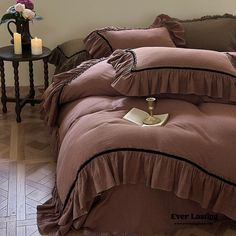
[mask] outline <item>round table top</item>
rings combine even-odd
[[[7,61],[19,61],[17,62],[24,61],[34,61],[43,59],[47,57],[51,54],[51,50],[49,48],[45,47],[43,47],[43,51],[42,54],[38,55],[33,55],[31,54],[31,50],[26,50],[22,49],[22,53],[23,54],[19,55],[14,54],[14,46],[12,45],[13,46],[8,46],[0,48],[0,59]]]

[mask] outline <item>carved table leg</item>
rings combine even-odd
[[[49,81],[48,70],[48,57],[43,59],[44,65],[44,89],[46,90],[49,85]]]
[[[13,64],[14,72],[15,89],[15,95],[16,103],[15,107],[16,117],[17,115],[16,120],[18,123],[21,122],[20,112],[21,113],[20,99],[19,82],[19,75],[18,71],[19,63],[20,62],[14,61],[11,63]]]
[[[7,112],[6,102],[7,103],[6,89],[5,84],[5,78],[4,65],[4,61],[2,60],[0,60],[0,64],[1,80],[1,89],[2,93],[1,100],[3,106],[2,110],[4,114],[5,113]]]
[[[31,61],[29,61],[29,70],[30,86],[30,93],[29,91],[30,95],[30,98],[34,99],[35,93],[34,84],[34,80],[33,75],[34,77],[33,72],[33,62]],[[31,104],[33,106],[35,105],[34,101],[32,101]]]

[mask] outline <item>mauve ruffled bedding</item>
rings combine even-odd
[[[116,78],[111,86],[125,96],[144,96],[164,94],[189,95],[196,95],[204,99],[209,98],[228,103],[232,102],[236,103],[236,84],[235,53],[226,53],[207,50],[186,49],[178,48],[156,47],[145,47],[141,48],[124,50],[117,50],[108,61],[113,66],[116,71]]]
[[[185,98],[186,101],[177,99],[159,99],[155,113],[169,113],[170,117],[166,125],[162,127],[140,127],[121,118],[133,107],[146,110],[146,103],[143,97],[132,97],[120,95],[111,85],[116,75],[114,68],[104,59],[87,61],[79,67],[68,72],[56,76],[53,83],[48,89],[44,96],[43,111],[48,124],[55,134],[57,142],[55,151],[58,151],[56,186],[51,200],[38,207],[38,225],[41,233],[56,235],[66,235],[75,221],[77,230],[82,226],[85,220],[98,196],[114,187],[129,184],[140,184],[152,189],[162,190],[173,193],[180,198],[192,200],[204,208],[223,214],[236,221],[236,127],[236,105],[213,103],[190,103],[191,99]],[[135,232],[138,236],[146,232]]]
[[[185,44],[183,26],[182,28],[181,24],[166,15],[162,14],[157,17],[154,22],[150,27],[146,28],[141,28],[135,29],[112,27],[107,27],[100,29],[94,31],[89,34],[84,40],[86,50],[95,58],[106,57],[110,55],[117,49],[122,49],[144,47],[152,46],[153,47],[163,46],[167,47],[184,46]]]

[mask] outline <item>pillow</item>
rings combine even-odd
[[[86,50],[95,58],[108,57],[114,50],[118,49],[135,48],[147,46],[151,46],[155,47],[158,46],[175,47],[175,45],[184,45],[183,34],[183,30],[178,22],[174,21],[166,15],[160,15],[155,21],[149,28],[141,29],[131,29],[112,27],[108,27],[101,29],[96,30],[91,33],[86,37],[84,41]]]
[[[206,16],[199,19],[189,20],[178,20],[182,25],[185,32],[186,48],[203,49],[221,51],[223,52],[236,51],[236,16],[226,14],[222,16]]]
[[[84,61],[91,59],[91,57],[87,51],[85,49],[84,45],[83,40],[79,39],[76,39],[65,42],[58,46],[53,50],[49,59],[50,63],[55,65],[56,67],[55,74],[61,73],[69,70],[74,68],[80,64]]]
[[[108,61],[113,66],[116,71],[116,79],[111,85],[122,94],[128,96],[147,96],[163,94],[188,95],[195,95],[199,96],[203,99],[207,97],[226,102],[236,102],[236,70],[232,62],[235,63],[235,54],[205,50],[158,47],[146,47],[130,50],[118,50],[113,53]]]
[[[64,87],[62,93],[61,91],[60,99],[63,103],[67,103],[83,97],[94,96],[99,95],[110,96],[119,95],[119,93],[110,86],[111,82],[115,79],[115,71],[112,66],[108,64],[106,60],[103,60],[90,67],[82,73],[77,78],[73,80]],[[77,68],[59,75],[61,77],[65,76],[66,78],[74,73],[82,68],[77,67]]]

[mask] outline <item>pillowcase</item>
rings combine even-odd
[[[65,42],[54,49],[53,50],[49,59],[50,63],[55,65],[56,66],[55,73],[56,74],[64,72],[74,68],[80,64],[84,61],[91,59],[91,57],[87,51],[85,49],[84,44],[82,39],[76,39]]]
[[[83,97],[102,95],[107,96],[111,96],[120,95],[117,91],[110,86],[115,77],[115,71],[112,66],[108,64],[106,60],[103,60],[90,67],[82,73],[77,78],[73,80],[64,87],[61,93],[60,98],[60,102],[67,103]],[[73,73],[81,69],[81,67],[77,68],[59,75],[61,77],[65,76],[66,77],[73,75]]]
[[[236,51],[236,16],[230,15],[231,14],[226,14],[222,16],[205,16],[199,19],[187,20],[178,20],[182,25],[185,32],[186,48],[203,49],[221,51],[223,52]]]
[[[178,48],[154,47],[147,47],[130,50],[118,50],[113,53],[108,61],[116,71],[116,79],[111,85],[122,94],[128,96],[147,96],[163,94],[186,95],[197,95],[204,99],[208,97],[217,100],[219,99],[225,102],[236,102],[236,69],[232,63],[235,63],[235,54],[224,53],[208,50],[186,49]]]
[[[131,29],[112,27],[108,27],[101,29],[96,30],[91,33],[86,37],[84,41],[86,50],[95,58],[107,57],[114,51],[117,49],[138,48],[139,47],[151,46],[155,47],[158,46],[175,47],[175,45],[184,45],[184,33],[181,25],[166,15],[159,15],[155,21],[149,28],[141,29]]]

